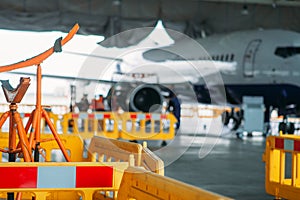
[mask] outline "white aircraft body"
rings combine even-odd
[[[190,83],[195,91],[197,100],[204,103],[217,103],[213,100],[211,87],[223,87],[226,95],[225,101],[232,104],[240,104],[243,96],[263,96],[266,108],[279,108],[279,113],[285,114],[287,105],[300,105],[300,73],[299,69],[300,61],[300,33],[282,30],[263,30],[243,31],[207,37],[190,42],[183,40],[176,42],[171,46],[172,40],[166,36],[166,31],[155,29],[159,39],[153,39],[153,35],[135,46],[124,49],[108,49],[95,47],[95,38],[92,45],[87,39],[84,43],[88,50],[81,50],[78,41],[86,38],[80,37],[75,43],[70,42],[70,47],[66,46],[62,54],[57,54],[55,58],[43,63],[45,74],[51,75],[76,77],[102,81],[111,81],[113,73],[132,73],[157,74],[157,84],[173,84],[185,82]],[[8,61],[2,57],[1,64],[8,64],[14,58],[13,53],[18,51],[11,50],[10,57]],[[107,60],[104,65],[97,56],[113,57],[118,59]],[[70,95],[62,90],[63,96]],[[24,70],[22,71],[34,73],[34,69],[30,71]],[[65,84],[63,88],[69,88],[69,84]],[[93,92],[91,98],[95,93],[95,86],[93,86]],[[131,94],[137,94],[137,90]],[[21,42],[17,44],[22,47]],[[151,103],[160,103],[160,101]],[[26,58],[36,55],[34,54]]]
[[[143,54],[146,59],[158,62],[169,60],[181,62],[183,60],[206,60],[212,63],[216,66],[222,63],[233,66],[229,70],[225,70],[219,67],[225,90],[227,102],[233,104],[241,104],[243,96],[263,96],[266,109],[266,119],[269,117],[270,107],[279,109],[279,114],[287,115],[291,110],[287,110],[287,106],[292,105],[298,109],[300,108],[300,34],[295,32],[284,30],[252,30],[250,31],[241,31],[225,34],[212,36],[196,40],[207,52],[207,55],[201,55],[201,51],[197,51],[191,46],[180,41],[176,44],[162,48],[150,50]],[[199,102],[210,103],[212,97],[208,94],[206,83],[200,80],[194,83]]]

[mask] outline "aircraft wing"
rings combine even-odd
[[[196,41],[189,38],[185,38],[176,42],[171,45],[159,48],[152,49],[145,51],[142,55],[144,59],[157,64],[158,65],[163,65],[168,66],[177,72],[188,78],[196,79],[202,76],[206,76],[220,72],[225,73],[235,73],[237,65],[237,63],[233,61],[232,62],[226,61],[216,61],[212,60],[208,52]]]
[[[78,77],[68,76],[61,76],[57,75],[43,74],[42,77],[49,78],[60,79],[74,81],[92,82],[101,83],[108,83],[108,84],[112,83],[116,83],[116,81],[110,80],[103,80],[91,78]],[[36,74],[34,73],[23,72],[19,72],[9,71],[11,72],[6,72],[6,73],[25,76],[36,76]]]

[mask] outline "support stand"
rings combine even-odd
[[[16,89],[11,86],[8,81],[2,81],[2,86],[8,103],[10,103],[9,107],[9,111],[5,112],[0,118],[0,127],[2,127],[6,120],[9,118],[9,139],[8,150],[0,148],[1,151],[9,154],[9,161],[14,163],[17,153],[24,158],[25,162],[39,162],[39,152],[41,140],[40,135],[40,130],[41,118],[44,117],[52,133],[66,160],[66,161],[70,161],[69,156],[54,127],[54,126],[47,113],[41,106],[41,85],[42,73],[40,64],[55,52],[62,52],[62,46],[72,39],[79,29],[79,25],[75,24],[68,34],[63,38],[58,38],[55,42],[53,47],[36,56],[26,60],[9,65],[4,66],[0,66],[0,72],[6,72],[35,65],[37,67],[37,71],[36,106],[35,110],[31,114],[25,128],[24,128],[21,116],[17,111],[17,103],[20,103],[29,86],[30,78],[21,78],[20,83]],[[14,200],[14,194],[12,191],[7,194],[7,200]],[[17,193],[17,200],[21,199],[22,193]],[[30,126],[31,128],[28,138],[27,136]],[[18,144],[16,139],[18,134],[19,141]],[[31,155],[34,150],[34,156]]]
[[[10,109],[1,116],[0,121],[0,129],[8,118],[10,119],[9,124],[9,147],[7,151],[9,155],[9,161],[14,162],[17,152],[23,157],[25,162],[39,162],[39,152],[41,140],[40,137],[40,129],[41,119],[44,118],[52,133],[66,160],[69,162],[70,160],[69,156],[55,129],[53,124],[49,117],[47,112],[42,108],[41,103],[41,67],[39,64],[37,67],[37,85],[36,108],[31,114],[25,128],[24,128],[21,116],[20,115],[17,110],[17,103],[20,103],[28,88],[30,84],[30,78],[21,78],[20,83],[16,89],[11,87],[8,81],[1,81],[3,90],[6,97],[7,102],[10,103],[9,107]],[[28,131],[31,126],[31,129],[28,138],[27,135]],[[16,137],[18,135],[19,140],[18,145]],[[32,156],[32,151],[34,151],[34,156]]]

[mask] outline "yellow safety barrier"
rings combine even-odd
[[[59,115],[55,114],[51,112],[48,113],[49,117],[53,123],[55,129],[57,130],[57,126],[59,122],[60,118],[59,120]],[[23,124],[26,124],[31,114],[31,113],[26,112],[28,113],[20,113],[20,115],[23,120]],[[47,132],[46,128],[45,124],[46,125],[44,118],[42,118],[41,123],[41,128],[42,132]],[[8,122],[10,121],[7,121],[6,123],[5,121],[6,127],[7,130],[2,130],[3,128],[3,126],[0,130],[0,132],[8,132]],[[5,113],[0,113],[0,117],[1,116]]]
[[[33,196],[38,200],[62,200],[66,199],[70,200],[81,199],[85,200],[124,199],[184,199],[229,199],[163,176],[163,162],[148,149],[144,143],[144,148],[139,144],[100,137],[93,137],[89,147],[90,156],[86,159],[81,159],[89,162],[9,162],[4,162],[0,163],[0,198],[6,198],[7,194],[12,192],[16,195],[22,194],[22,199],[32,199]],[[79,159],[82,155],[82,142],[79,136],[62,134],[61,137],[66,149],[70,150],[72,159]],[[50,151],[56,148],[55,143],[40,146]],[[70,146],[79,147],[79,150],[73,149]],[[72,157],[74,150],[78,157]],[[2,134],[2,141],[7,140]],[[42,138],[47,139],[43,133]],[[98,159],[95,154],[98,153]]]
[[[71,135],[61,134],[59,136],[62,142],[69,153],[70,155],[71,160],[75,162],[83,161],[83,153],[84,151],[83,140],[79,137],[75,135]],[[43,160],[47,162],[57,160],[57,157],[52,157],[55,156],[59,156],[61,153],[62,159],[63,157],[59,147],[52,134],[41,134],[41,152],[40,150],[41,156],[45,159]],[[0,148],[4,149],[8,147],[8,140],[9,134],[7,133],[1,133],[0,136]],[[0,163],[2,160],[2,152],[0,152]],[[54,154],[55,150],[57,152]]]
[[[0,198],[5,197],[8,192],[21,193],[26,195],[26,199],[30,199],[27,197],[36,197],[37,200],[44,200],[49,199],[62,200],[66,199],[71,200],[80,199],[80,197],[84,200],[93,200],[95,195],[104,197],[106,193],[116,193],[119,189],[120,183],[125,169],[128,168],[128,163],[122,162],[123,163],[118,162],[106,163],[105,164],[94,162],[72,162],[54,163],[50,162],[38,163],[18,162],[20,163],[0,163],[0,172],[1,176],[0,189]],[[113,194],[114,200],[117,194]]]
[[[68,113],[64,115],[63,114],[62,125],[62,129],[64,134],[70,133],[75,134],[79,134],[83,139],[91,138],[95,135],[100,136],[104,136],[110,138],[118,138],[119,136],[118,126],[118,122],[115,118],[114,113],[110,112],[97,112],[95,113]]]
[[[120,133],[120,138],[130,140],[169,140],[174,138],[175,132],[175,124],[177,121],[173,114],[169,114],[147,113],[136,113],[128,112],[130,113],[125,113],[121,116],[122,126]]]
[[[142,147],[140,144],[122,141],[115,140],[102,137],[93,137],[90,144],[88,149],[89,157],[90,161],[109,162],[114,161],[118,162],[122,161],[123,162],[129,162],[129,155],[133,155],[134,157],[136,167],[141,165],[141,157]]]
[[[73,134],[78,135],[83,139],[89,139],[95,136],[102,136],[115,139],[119,138],[127,140],[169,140],[174,138],[175,132],[175,124],[177,121],[173,114],[144,113],[134,113],[132,112],[120,114],[111,112],[78,113],[68,113],[63,115],[62,117],[49,111],[49,116],[55,128],[59,133],[66,134]],[[23,120],[23,124],[26,124],[30,116],[30,113],[20,113]],[[42,118],[41,127],[41,132],[45,133],[49,132]],[[8,123],[2,127],[6,127],[6,130],[0,130],[2,132],[8,132]]]
[[[95,161],[102,162],[113,162],[111,161],[120,162],[130,162],[130,156],[133,156],[135,161],[134,165],[143,167],[148,170],[161,175],[164,175],[164,164],[162,160],[147,148],[146,142],[144,142],[143,147],[140,144],[123,141],[119,141],[117,140],[100,137],[93,137],[90,143],[88,151],[89,155],[89,160],[93,162]]]
[[[145,169],[158,174],[164,176],[164,162],[150,150],[147,147],[147,143],[145,142],[143,142],[143,146],[141,160],[141,167],[142,165]]]
[[[278,199],[283,198],[293,200],[299,199],[300,195],[300,136],[292,135],[282,135],[278,136],[269,136],[266,141],[266,148],[263,157],[265,164],[265,184],[266,192],[274,196]]]
[[[194,186],[183,183],[170,178],[153,173],[140,168],[134,167],[130,167],[124,172],[123,176],[117,199],[120,200],[148,200],[171,199],[202,200],[229,200],[229,198],[198,188]]]

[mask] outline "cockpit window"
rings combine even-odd
[[[300,56],[300,47],[277,47],[275,51],[275,55],[280,56],[278,57],[286,58],[297,55],[298,53]]]

